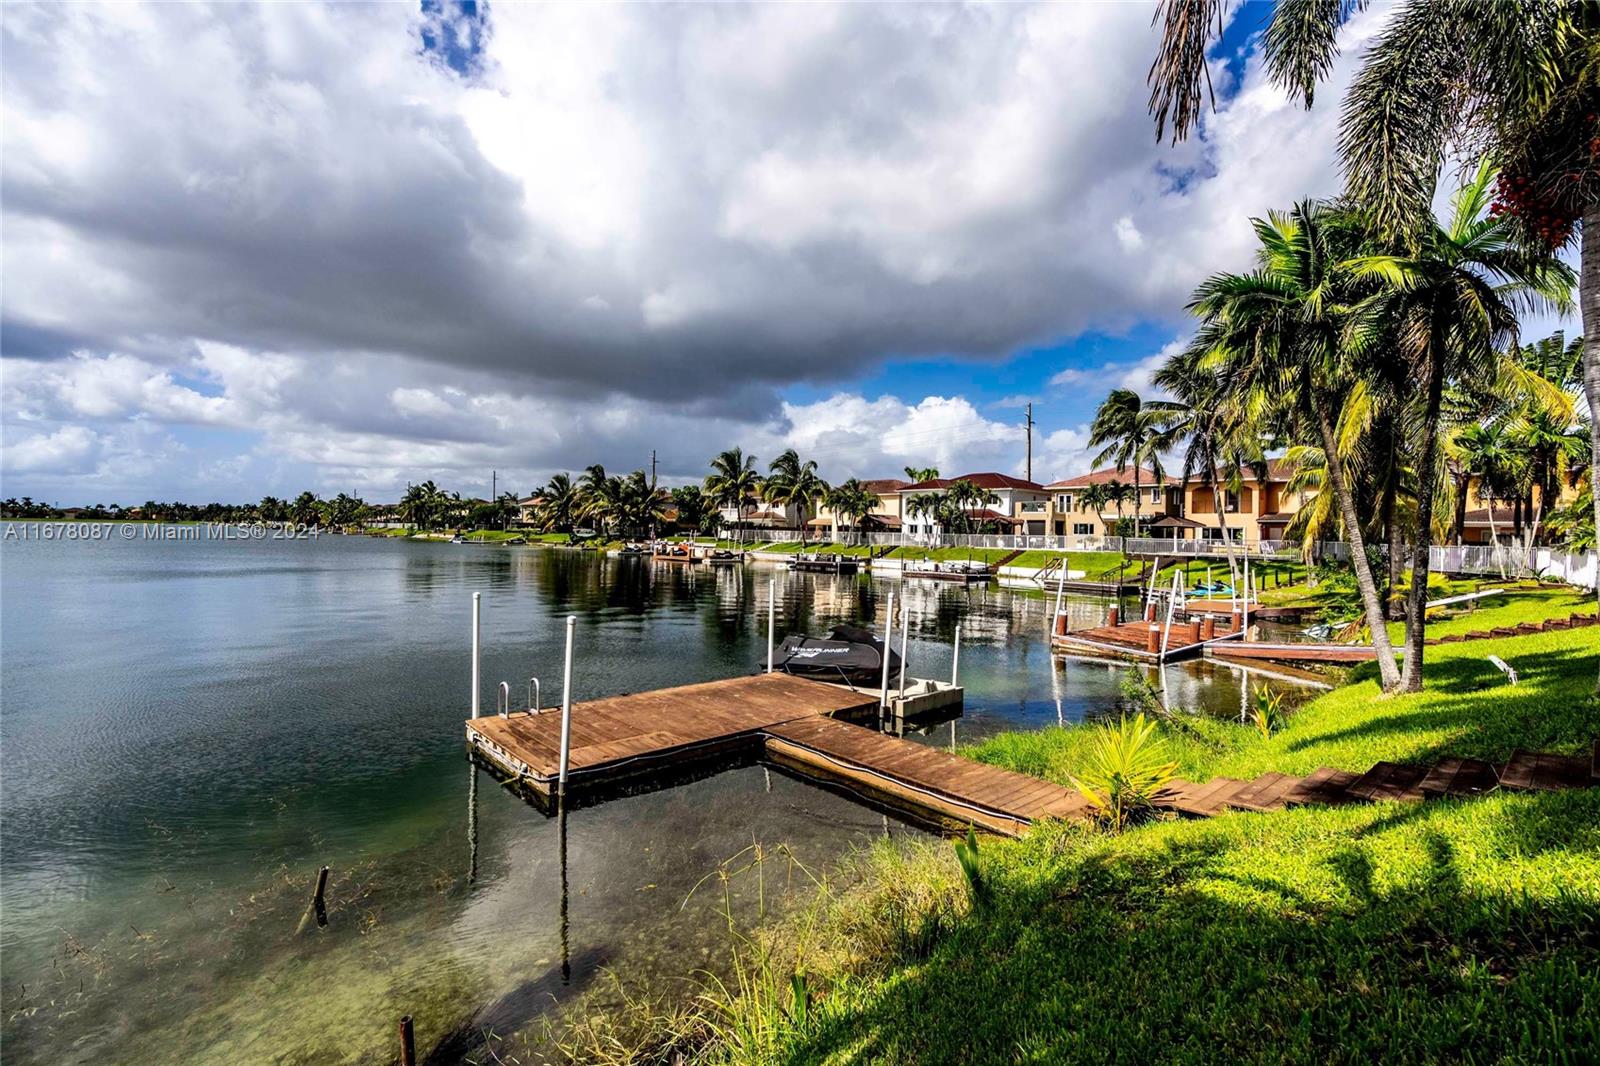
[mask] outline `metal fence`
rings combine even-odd
[[[1476,546],[1433,546],[1430,550],[1430,569],[1442,573],[1502,576],[1508,577],[1530,576],[1562,581],[1585,588],[1595,588],[1600,576],[1600,557],[1595,552],[1579,553],[1566,553],[1547,548],[1526,548],[1504,544]]]

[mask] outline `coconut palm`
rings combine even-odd
[[[1521,460],[1503,424],[1499,422],[1469,424],[1458,428],[1452,435],[1446,447],[1459,473],[1456,506],[1456,541],[1462,543],[1466,510],[1471,484],[1475,481],[1478,487],[1478,494],[1488,510],[1491,543],[1499,544],[1493,509],[1497,498],[1508,487],[1520,480],[1520,472],[1517,468]],[[1502,578],[1506,577],[1502,561]]]
[[[1113,461],[1118,472],[1123,473],[1131,463],[1133,470],[1132,494],[1135,535],[1139,533],[1142,492],[1141,467],[1147,464],[1153,472],[1158,486],[1162,480],[1161,442],[1163,432],[1171,416],[1169,412],[1143,402],[1137,393],[1129,389],[1114,389],[1102,403],[1091,425],[1088,446],[1102,448],[1092,461],[1097,466]]]
[[[937,467],[916,467],[908,465],[903,468],[906,475],[914,484],[937,479],[941,476]]]
[[[829,491],[826,498],[827,505],[835,514],[848,520],[859,534],[864,521],[878,506],[878,496],[867,490],[860,480],[852,478]]]
[[[802,550],[806,542],[806,522],[817,499],[827,494],[829,486],[817,473],[817,463],[813,460],[802,461],[795,450],[791,448],[783,453],[769,465],[769,473],[762,493],[768,502],[797,509]]]
[[[1440,471],[1439,424],[1446,382],[1488,388],[1505,365],[1499,354],[1516,339],[1518,309],[1567,308],[1576,277],[1553,253],[1517,245],[1510,223],[1489,213],[1495,170],[1485,162],[1453,198],[1451,215],[1445,224],[1430,223],[1403,254],[1360,255],[1347,264],[1356,277],[1380,279],[1384,289],[1365,300],[1354,322],[1357,338],[1371,332],[1396,339],[1400,362],[1395,376],[1408,383],[1419,383],[1421,446],[1417,460],[1416,531],[1412,544],[1411,579],[1407,597],[1407,652],[1401,686],[1408,691],[1420,690],[1433,512]]]
[[[1219,273],[1203,281],[1189,307],[1201,320],[1201,338],[1211,346],[1205,360],[1216,364],[1223,381],[1224,402],[1243,419],[1269,418],[1298,428],[1321,443],[1324,456],[1341,455],[1335,422],[1365,368],[1345,339],[1353,302],[1377,288],[1362,284],[1343,263],[1364,248],[1365,230],[1350,218],[1314,201],[1303,201],[1287,213],[1252,220],[1260,246],[1256,270],[1248,274]],[[1386,613],[1371,566],[1354,493],[1341,462],[1328,462],[1323,468],[1337,505],[1385,690],[1394,688],[1400,681],[1385,625]]]
[[[532,494],[540,498],[535,517],[541,531],[572,534],[581,502],[581,494],[567,473],[559,473],[552,476],[547,485]]]
[[[1098,483],[1092,483],[1077,491],[1077,500],[1079,512],[1091,511],[1103,522],[1103,516],[1105,509],[1111,502],[1110,496],[1104,484]]]
[[[1103,483],[1102,488],[1107,502],[1115,507],[1119,524],[1124,519],[1124,508],[1132,491],[1129,485],[1117,479],[1113,478]]]
[[[908,516],[914,518],[925,518],[936,521],[944,498],[943,494],[938,492],[925,492],[912,495],[906,501],[905,508]]]
[[[1360,203],[1371,206],[1383,231],[1404,234],[1424,233],[1440,170],[1452,148],[1492,156],[1504,164],[1498,206],[1527,242],[1548,249],[1567,243],[1579,223],[1584,394],[1590,411],[1600,411],[1600,172],[1600,111],[1592,101],[1600,65],[1600,6],[1585,0],[1546,0],[1536,3],[1463,4],[1448,0],[1405,0],[1370,47],[1343,106],[1340,143],[1349,190]],[[1170,115],[1174,140],[1185,137],[1199,119],[1202,82],[1209,89],[1206,50],[1221,33],[1227,0],[1163,0],[1163,41],[1149,76],[1159,139]],[[1268,68],[1275,80],[1312,103],[1315,84],[1330,71],[1337,49],[1337,29],[1356,4],[1297,0],[1278,4],[1263,40]],[[1590,436],[1590,499],[1600,526],[1600,434]]]
[[[756,457],[745,455],[739,447],[723,451],[711,461],[711,472],[704,480],[704,489],[718,507],[734,508],[741,521],[740,540],[744,537],[743,519],[746,508],[761,495],[762,479],[757,470]]]

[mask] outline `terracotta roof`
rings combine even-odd
[[[1257,520],[1259,524],[1268,524],[1289,523],[1296,517],[1294,513],[1277,512],[1260,516]]]
[[[1487,527],[1489,523],[1489,513],[1487,508],[1467,510],[1464,520],[1464,526],[1482,526]],[[1514,521],[1514,509],[1495,507],[1494,512],[1494,524],[1498,527],[1510,528]]]
[[[954,478],[939,478],[903,486],[902,491],[918,491],[946,489],[957,480],[965,480],[980,488],[993,490],[998,489],[1017,489],[1043,492],[1044,488],[1038,483],[994,472],[967,473]]]
[[[1048,490],[1060,490],[1086,487],[1092,484],[1104,484],[1114,479],[1132,486],[1135,469],[1130,467],[1123,471],[1119,471],[1113,467],[1094,471],[1047,485]],[[1156,485],[1156,479],[1153,471],[1140,467],[1138,471],[1141,487]],[[1161,483],[1167,486],[1176,486],[1180,483],[1178,479],[1170,476],[1165,476]]]
[[[1014,518],[986,508],[978,510],[965,512],[969,518],[980,521],[993,521],[1011,524],[1020,524],[1020,520]]]
[[[1202,524],[1196,521],[1182,517],[1166,515],[1148,524],[1152,528],[1203,528]]]
[[[866,491],[876,494],[894,493],[911,486],[911,482],[902,479],[889,478],[885,479],[875,479],[862,482],[862,486]]]

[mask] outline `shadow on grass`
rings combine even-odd
[[[1597,1061],[1600,1045],[1600,943],[1593,865],[1530,885],[1524,856],[1553,846],[1552,826],[1566,826],[1566,842],[1592,848],[1600,821],[1600,799],[1586,792],[1333,812],[1312,810],[1156,829],[1157,839],[1050,848],[1032,840],[987,861],[994,900],[951,925],[929,951],[899,960],[886,974],[842,979],[822,1001],[815,1023],[789,1041],[778,1061],[959,1062],[1021,1061],[1120,1062]],[[1474,850],[1486,830],[1502,849],[1491,859]],[[1505,862],[1505,879],[1483,867]]]

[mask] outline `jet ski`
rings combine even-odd
[[[880,683],[883,669],[882,642],[869,631],[849,625],[835,626],[827,639],[796,634],[786,637],[774,652],[774,670],[821,681],[875,687]],[[900,655],[889,649],[890,675],[895,677],[900,665]]]

